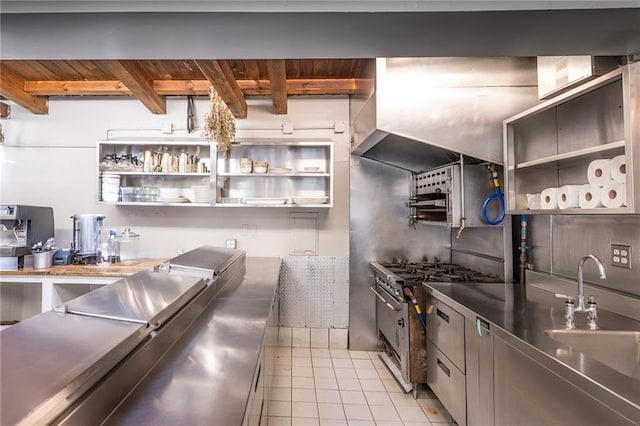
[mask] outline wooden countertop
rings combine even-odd
[[[115,277],[121,277],[130,275],[143,270],[149,270],[169,259],[154,259],[146,258],[140,260],[140,262],[134,265],[123,265],[118,262],[107,267],[100,267],[96,265],[66,265],[54,266],[44,269],[36,269],[29,267],[13,271],[0,271],[0,276],[19,275],[77,276],[92,276]]]

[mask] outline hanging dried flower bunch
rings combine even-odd
[[[236,127],[235,118],[223,100],[214,88],[211,86],[209,91],[210,101],[210,108],[204,119],[204,126],[203,135],[208,140],[216,143],[218,151],[222,152],[226,158],[231,147],[231,142],[235,139]]]

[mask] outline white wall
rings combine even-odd
[[[289,256],[289,212],[317,211],[319,216],[319,255],[348,257],[349,249],[349,133],[349,101],[347,97],[293,98],[289,100],[287,115],[274,115],[270,99],[249,99],[248,119],[238,121],[237,138],[328,138],[334,141],[334,207],[328,209],[246,208],[115,206],[96,202],[97,172],[96,141],[110,136],[139,135],[158,136],[163,123],[173,123],[174,135],[186,135],[186,97],[167,98],[167,115],[152,115],[137,99],[111,99],[90,97],[68,99],[50,98],[48,115],[35,115],[12,103],[11,119],[2,121],[6,141],[0,147],[0,203],[42,205],[54,207],[56,239],[61,247],[68,247],[72,239],[72,214],[101,213],[107,215],[103,227],[121,230],[128,226],[142,235],[142,257],[172,257],[178,253],[205,244],[224,246],[226,238],[237,238],[238,247],[251,256]],[[201,126],[208,104],[207,98],[197,98],[195,104],[197,125]],[[284,122],[294,124],[293,135],[283,135],[281,129]],[[345,133],[334,133],[335,122],[345,122]]]

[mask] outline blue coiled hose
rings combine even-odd
[[[504,219],[506,214],[506,210],[505,206],[504,195],[501,189],[497,175],[497,173],[495,170],[491,170],[492,176],[492,181],[495,188],[495,191],[484,200],[482,207],[482,215],[485,222],[490,225],[497,225],[501,223]],[[493,201],[494,199],[498,199],[500,206],[500,213],[498,218],[494,220],[490,219],[487,215],[487,210],[489,203]]]

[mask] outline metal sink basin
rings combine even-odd
[[[640,331],[594,330],[576,330],[550,329],[545,331],[546,335],[557,341],[578,351],[614,369],[627,376],[640,379]]]

